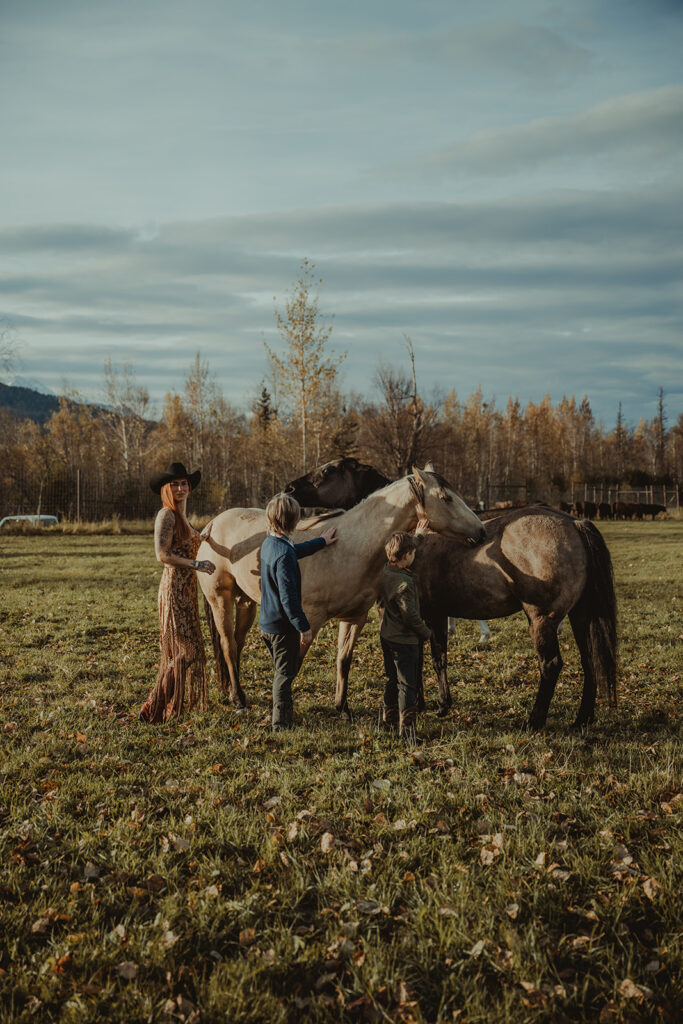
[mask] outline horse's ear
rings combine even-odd
[[[421,471],[417,467],[413,465],[412,468],[412,472],[415,477],[417,481],[424,485],[425,483],[424,477],[421,475]]]
[[[435,472],[435,468],[431,460],[428,460],[424,466],[424,470],[430,472]]]

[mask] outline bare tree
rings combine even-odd
[[[302,471],[306,468],[311,446],[311,433],[319,450],[326,406],[334,389],[338,368],[346,355],[332,357],[327,354],[327,345],[332,329],[331,325],[323,326],[318,306],[318,297],[313,290],[322,280],[315,280],[314,265],[305,258],[301,265],[301,274],[286,302],[284,313],[275,310],[276,324],[287,347],[283,355],[278,354],[265,342],[273,377],[277,382],[277,401],[298,418],[300,434],[300,460]]]
[[[8,374],[14,369],[16,362],[18,346],[12,330],[7,324],[0,324],[0,371],[4,374]]]
[[[151,426],[147,418],[150,414],[149,391],[136,383],[134,370],[130,363],[124,363],[121,369],[112,363],[111,358],[107,358],[104,363],[105,393],[106,408],[103,415],[103,420],[110,438],[114,442],[116,451],[126,476],[138,471],[144,458],[151,452],[158,442],[151,432]]]
[[[418,393],[413,345],[409,337],[404,337],[410,361],[410,375],[380,362],[373,382],[382,399],[382,404],[373,416],[370,409],[365,410],[370,419],[367,443],[375,447],[380,461],[394,476],[399,477],[408,473],[420,454],[426,427],[430,425],[434,417],[431,409],[426,410]]]

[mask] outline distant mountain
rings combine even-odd
[[[0,384],[0,409],[7,409],[16,416],[23,419],[29,418],[41,424],[46,422],[59,407],[59,403],[56,396],[43,393],[28,387]]]
[[[56,397],[55,391],[36,378],[26,377],[15,373],[13,376],[5,379],[4,383],[9,386],[25,388],[43,394],[49,395]]]

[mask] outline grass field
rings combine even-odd
[[[290,734],[269,734],[269,667],[255,629],[245,652],[243,680],[252,707],[244,717],[221,705],[213,683],[210,712],[167,727],[142,726],[135,716],[155,677],[158,644],[156,596],[160,572],[149,536],[19,535],[1,538],[0,673],[0,1021],[149,1022],[283,1021],[677,1021],[682,993],[681,730],[683,522],[603,524],[617,578],[620,630],[619,710],[599,704],[597,722],[584,736],[567,732],[581,697],[578,655],[569,630],[561,638],[564,666],[545,732],[529,735],[522,728],[537,686],[535,661],[522,616],[492,623],[493,643],[480,649],[475,623],[462,623],[449,651],[457,705],[448,720],[423,715],[424,749],[412,752],[376,734],[381,678],[376,620],[360,640],[349,696],[359,721],[345,725],[332,711],[335,632],[327,626],[302,672],[295,700],[301,727]],[[427,658],[426,695],[436,701],[435,681]]]

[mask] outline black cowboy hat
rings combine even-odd
[[[201,471],[198,470],[193,473],[189,473],[181,462],[174,462],[169,465],[168,469],[152,477],[150,481],[150,488],[154,493],[159,494],[164,485],[176,479],[187,479],[191,490],[195,489],[199,483],[201,478]]]

